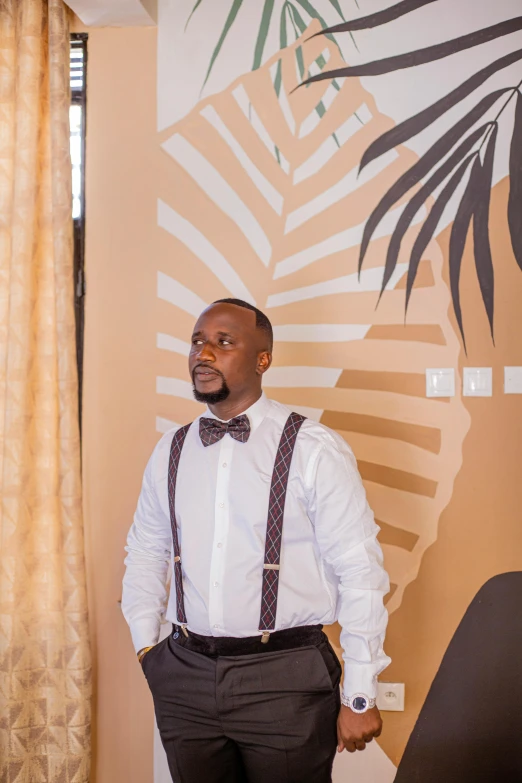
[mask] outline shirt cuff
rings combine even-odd
[[[376,699],[377,695],[377,676],[374,666],[356,665],[345,665],[344,670],[344,676],[342,690],[343,695],[347,700],[358,694],[366,696],[370,699]]]
[[[153,618],[145,618],[135,621],[130,625],[130,629],[133,643],[136,653],[142,649],[149,646],[155,645],[158,641],[160,633],[160,620]]]

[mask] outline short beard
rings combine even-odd
[[[196,401],[209,405],[217,404],[226,400],[230,394],[230,390],[224,377],[222,377],[222,385],[217,391],[211,392],[199,392],[196,388],[194,381],[194,373],[193,376],[193,394]]]

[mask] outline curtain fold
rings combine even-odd
[[[61,0],[0,0],[0,563],[0,783],[86,783],[89,779],[91,678],[83,536],[73,284],[73,247],[71,205],[71,170],[69,150],[69,12]]]

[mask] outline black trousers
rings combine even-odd
[[[339,686],[341,667],[326,637],[319,628],[275,632],[267,645],[261,645],[258,638],[248,640],[214,639],[191,634],[188,639],[176,631],[146,654],[143,660],[143,669],[153,696],[157,722],[174,783],[329,783],[337,745],[336,722],[340,706]]]

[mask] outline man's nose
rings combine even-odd
[[[215,355],[211,347],[207,341],[201,345],[200,350],[198,354],[198,358],[200,361],[211,362],[215,361]]]

